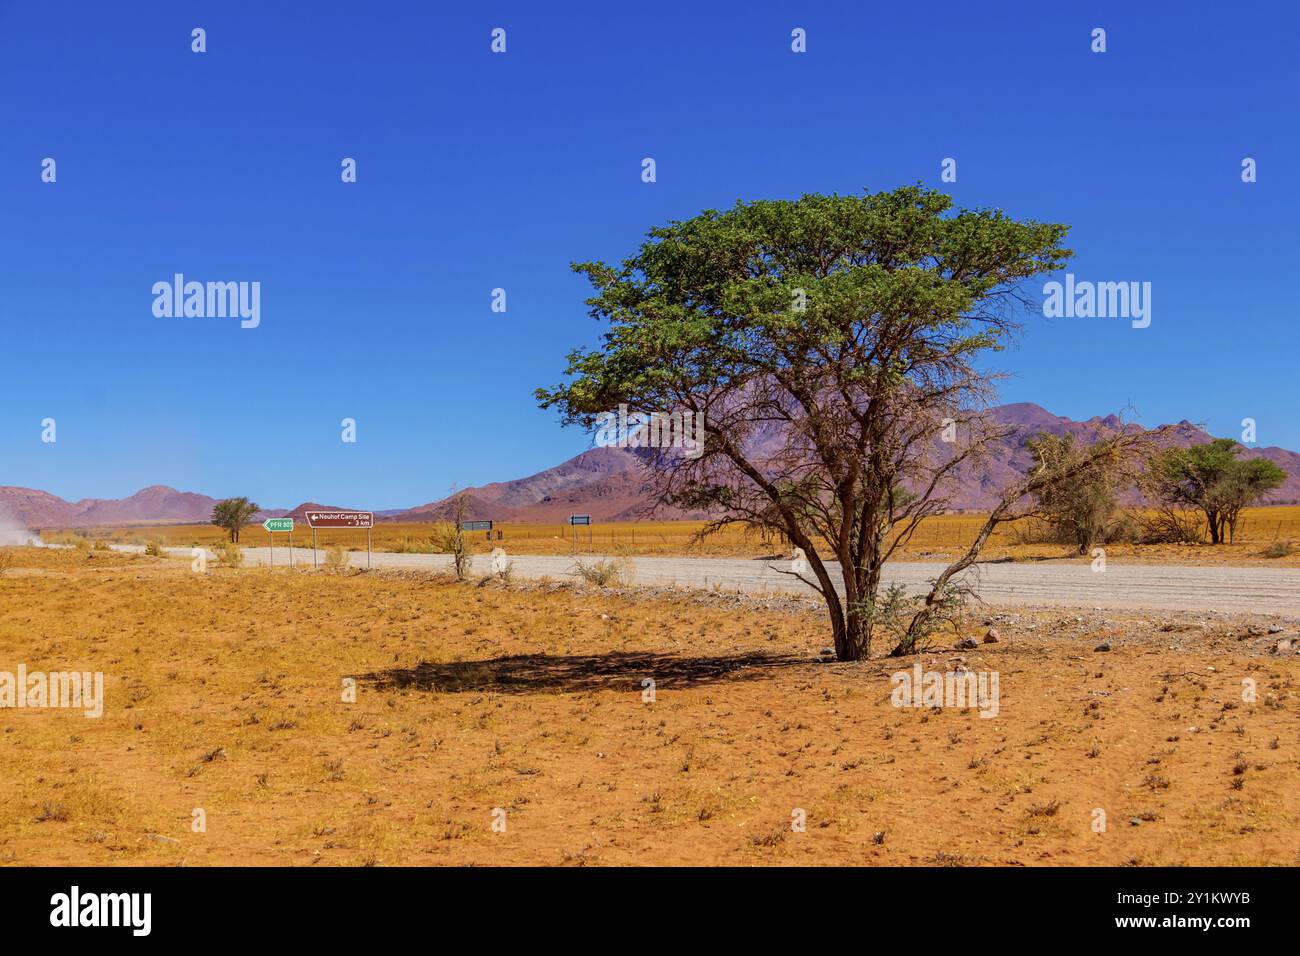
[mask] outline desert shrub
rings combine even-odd
[[[1295,548],[1291,541],[1274,541],[1261,552],[1261,556],[1267,558],[1281,558],[1289,556],[1295,552]]]
[[[349,565],[349,553],[342,545],[333,545],[325,550],[325,564],[328,569],[333,570],[341,570],[346,569]]]
[[[418,538],[405,534],[400,540],[393,544],[392,549],[393,553],[403,553],[426,554],[436,553],[437,550],[431,541]]]
[[[223,541],[214,545],[213,548],[218,564],[224,567],[238,567],[242,565],[244,558],[243,550],[237,545],[229,541]]]
[[[149,541],[145,549],[145,554],[150,556],[159,557],[165,556],[165,552],[162,543],[159,539],[155,538]]]
[[[1122,459],[1094,463],[1091,467],[1081,469],[1080,465],[1087,460],[1089,447],[1076,443],[1073,434],[1057,435],[1042,433],[1026,442],[1026,446],[1034,455],[1040,469],[1058,479],[1034,494],[1041,521],[1050,531],[1053,543],[1070,545],[1080,554],[1086,554],[1094,545],[1104,543],[1109,539],[1119,520],[1118,487],[1123,479]]]
[[[1132,544],[1141,543],[1142,533],[1142,528],[1139,511],[1134,510],[1125,510],[1116,516],[1107,533],[1106,539],[1103,543],[1114,543],[1118,542]]]
[[[1135,544],[1145,542],[1145,531],[1139,514],[1129,511],[1119,511],[1108,516],[1105,521],[1092,527],[1090,535],[1083,533],[1083,528],[1070,520],[1055,521],[1041,517],[1030,517],[1013,525],[1009,533],[1010,541],[1016,545],[1036,545],[1045,544],[1070,546],[1077,551],[1083,538],[1091,536],[1092,540],[1089,547],[1120,542]]]
[[[928,648],[928,639],[944,628],[951,627],[955,635],[960,635],[962,618],[974,592],[969,586],[949,583],[936,594],[934,602],[927,607],[925,595],[909,595],[903,585],[895,583],[883,588],[873,601],[864,601],[850,607],[850,612],[861,617],[864,625],[891,638],[922,651]]]
[[[452,556],[454,570],[458,581],[464,581],[468,571],[471,557],[470,547],[459,521],[455,522],[443,521],[436,524],[430,536],[431,547],[438,553],[448,553]]]
[[[1204,519],[1197,513],[1170,506],[1159,506],[1149,510],[1134,513],[1136,544],[1200,544],[1204,539]]]
[[[1008,536],[1013,544],[1018,545],[1051,544],[1060,543],[1058,535],[1050,523],[1038,518],[1029,518],[1011,526]]]
[[[103,538],[95,539],[93,546],[93,550],[98,551],[104,551],[111,550],[111,546],[108,540]]]
[[[625,555],[616,558],[594,559],[590,561],[576,560],[571,573],[589,583],[603,587],[624,586],[630,583],[634,567],[630,558]]]
[[[85,537],[78,535],[73,540],[74,547],[79,551],[86,551],[90,550],[91,544]]]
[[[14,557],[13,552],[7,549],[0,550],[0,577],[3,577],[12,565]]]

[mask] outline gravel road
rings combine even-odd
[[[1167,566],[1110,564],[1105,572],[1094,572],[1088,562],[1070,563],[1003,563],[980,565],[969,573],[980,597],[990,605],[1272,613],[1300,617],[1300,570],[1248,567]],[[754,593],[811,592],[799,580],[775,568],[789,569],[790,562],[718,558],[639,557],[632,559],[633,584],[716,589]],[[570,581],[575,560],[565,556],[510,555],[515,576]],[[451,569],[449,555],[372,553],[372,568]],[[898,563],[889,565],[884,580],[904,584],[912,593],[920,590],[945,566],[937,563]],[[247,563],[263,565],[272,562],[270,548],[244,548]],[[312,566],[312,549],[294,548],[294,566]],[[490,557],[478,554],[471,565],[476,576],[490,573]],[[275,548],[274,565],[289,566],[289,548]],[[366,567],[366,552],[351,552],[352,566]],[[191,549],[173,548],[170,553],[189,558]],[[143,547],[120,545],[115,549],[139,552]]]

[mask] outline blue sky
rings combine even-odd
[[[5,390],[0,407],[0,483],[42,488],[68,498],[125,496],[152,482],[288,508],[305,499],[380,509],[425,503],[461,486],[528,475],[580,452],[590,439],[534,407],[533,389],[559,381],[566,351],[597,339],[569,261],[628,255],[650,226],[745,199],[882,189],[919,181],[946,189],[963,206],[999,206],[1014,215],[1070,223],[1078,278],[1152,282],[1152,325],[1139,331],[1120,319],[1032,319],[1018,348],[997,358],[1011,374],[1001,396],[1081,419],[1135,405],[1144,424],[1189,418],[1235,436],[1243,416],[1257,419],[1260,444],[1300,448],[1296,371],[1300,136],[1295,6],[1128,3],[780,4],[763,2],[615,4],[0,2],[0,312]],[[235,320],[153,317],[151,286],[178,271],[193,279],[261,282],[261,327],[244,331]],[[942,158],[958,159],[958,182],[939,183]],[[358,183],[340,182],[341,158],[357,159]],[[489,52],[492,28],[507,29],[507,53]],[[790,52],[792,28],[807,29],[808,53]],[[40,421],[57,419],[58,443],[40,442]],[[357,419],[358,442],[340,442],[342,418]],[[1242,184],[1240,162],[1255,157],[1259,182]],[[1090,52],[1092,28],[1107,29],[1107,53]],[[57,159],[57,183],[40,182],[42,158]],[[490,311],[492,288],[507,289],[508,312]],[[192,28],[207,30],[207,53],[190,52]],[[641,158],[656,159],[658,182],[641,182]]]

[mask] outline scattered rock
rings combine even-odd
[[[885,831],[878,831],[873,834],[872,839],[873,844],[878,845],[883,845],[885,838]]]
[[[147,833],[146,837],[157,842],[172,844],[179,844],[179,840],[155,833]]]
[[[955,648],[960,650],[963,649],[973,649],[979,646],[978,642],[971,638],[963,638],[956,643]]]
[[[1282,633],[1283,628],[1279,626],[1270,626],[1268,629],[1268,633],[1271,635]]]
[[[1136,817],[1131,817],[1129,821],[1130,826],[1139,826],[1142,822],[1140,818]]]
[[[1289,639],[1284,639],[1277,642],[1274,646],[1272,650],[1273,653],[1286,653],[1291,651],[1294,643]]]
[[[983,641],[984,644],[991,644],[998,643],[1000,640],[999,632],[994,628],[990,628],[984,636]]]
[[[1103,642],[1094,647],[1094,652],[1110,652],[1112,649],[1110,642]]]

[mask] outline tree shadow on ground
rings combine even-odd
[[[358,680],[379,689],[404,689],[450,693],[489,691],[500,693],[575,692],[602,690],[641,690],[644,678],[654,679],[656,689],[678,689],[727,680],[752,680],[770,677],[775,669],[810,663],[809,659],[752,653],[706,657],[684,657],[651,653],[615,652],[598,655],[515,655],[485,660],[419,664],[410,668],[393,668],[358,676]]]

